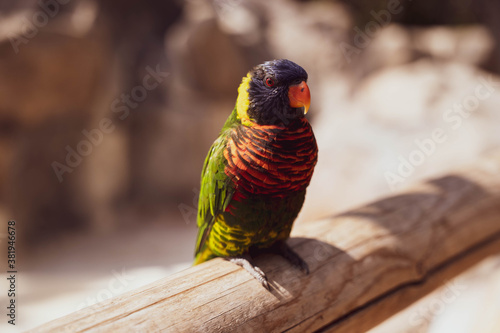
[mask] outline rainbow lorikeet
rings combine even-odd
[[[197,217],[198,233],[194,265],[216,257],[222,257],[245,268],[253,276],[269,289],[269,285],[263,271],[251,262],[251,255],[263,251],[269,251],[279,254],[306,273],[310,271],[307,265],[286,243],[293,224],[303,204],[307,187],[310,182],[317,159],[317,144],[309,122],[304,116],[310,106],[310,92],[306,83],[308,76],[303,68],[289,60],[281,59],[266,62],[253,68],[243,79],[238,89],[238,95],[235,107],[209,151],[203,167]]]

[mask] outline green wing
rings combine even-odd
[[[227,164],[224,154],[230,133],[233,127],[239,124],[236,115],[236,111],[234,110],[226,122],[217,140],[213,143],[205,160],[201,177],[201,185],[198,206],[197,224],[199,229],[198,234],[195,255],[199,253],[203,248],[214,223],[219,214],[225,211],[234,193],[234,186],[229,177],[225,174],[224,170]]]

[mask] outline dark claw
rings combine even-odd
[[[280,241],[272,246],[270,249],[270,252],[280,255],[288,261],[294,266],[298,268],[306,274],[309,274],[309,268],[307,263],[294,251],[289,246],[286,242]]]
[[[270,286],[268,282],[267,278],[264,272],[258,267],[252,264],[248,259],[241,257],[233,257],[231,258],[227,258],[225,259],[229,261],[244,268],[247,271],[256,279],[268,290],[270,291]]]

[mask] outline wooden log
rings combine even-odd
[[[272,286],[271,293],[265,289],[243,269],[222,259],[215,259],[176,274],[139,289],[102,302],[36,328],[33,332],[86,332],[109,331],[118,332],[139,331],[198,332],[253,331],[272,332],[283,331],[302,332],[334,327],[350,319],[350,327],[356,327],[356,315],[363,319],[363,310],[377,306],[379,300],[429,279],[443,266],[460,266],[465,254],[500,236],[500,152],[480,160],[473,166],[417,186],[409,190],[337,216],[302,224],[295,229],[290,244],[308,262],[311,272],[307,276],[277,256],[267,254],[254,260],[266,273]],[[370,319],[373,326],[399,310],[397,302],[392,302],[388,310],[371,312],[379,317]]]
[[[468,250],[444,264],[429,272],[424,279],[408,284],[404,284],[370,303],[340,319],[322,328],[322,332],[348,333],[365,332],[376,326],[384,320],[389,318],[390,323],[384,323],[371,332],[375,333],[396,332],[414,333],[427,332],[428,326],[432,320],[434,315],[441,312],[443,300],[446,306],[460,299],[464,290],[471,284],[463,278],[478,270],[483,268],[485,261],[489,264],[493,256],[500,256],[500,235],[496,234],[494,238],[481,243]],[[487,306],[489,310],[493,310],[491,305],[481,304],[481,308]],[[469,307],[477,307],[479,304],[468,304]]]

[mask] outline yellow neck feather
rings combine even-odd
[[[248,91],[251,79],[250,72],[243,78],[238,90],[238,94],[236,106],[237,108],[237,113],[238,117],[243,125],[250,126],[255,125],[249,118],[247,113],[249,106],[249,102],[250,104],[249,98]]]

